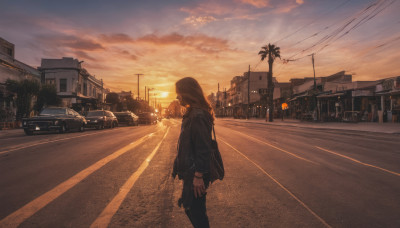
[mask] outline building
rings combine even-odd
[[[90,74],[86,69],[82,67],[82,61],[68,57],[64,57],[60,59],[42,59],[40,68],[39,69],[42,74],[42,83],[53,84],[57,87],[57,94],[62,100],[62,105],[66,107],[71,107],[78,111],[84,112],[93,109],[101,108],[104,103],[105,94],[104,92],[103,81]]]
[[[228,90],[220,91],[218,95],[219,106],[216,112],[221,116],[232,116],[236,118],[259,117],[263,117],[266,115],[267,105],[267,96],[268,82],[267,78],[268,72],[246,72],[241,76],[236,76],[232,78],[230,87]],[[275,78],[273,78],[274,88],[274,97],[280,97],[280,89]]]
[[[338,114],[343,112],[344,108],[349,108],[348,102],[349,96],[344,96],[343,92],[336,93],[338,91],[342,91],[350,83],[352,83],[352,75],[347,74],[343,71],[342,71],[329,76],[312,78],[313,77],[308,77],[301,79],[296,78],[291,80],[292,97],[289,101],[289,112],[292,118],[307,120],[316,120],[323,119],[328,120],[334,118],[340,118]]]
[[[121,100],[127,97],[131,97],[133,100],[134,96],[134,93],[133,95],[132,91],[120,91],[122,92],[117,92],[118,95],[120,100]]]
[[[6,90],[6,86],[5,82],[8,79],[19,81],[26,79],[35,80],[40,81],[40,72],[35,68],[26,64],[15,59],[15,45],[7,41],[0,37],[0,122],[8,122],[15,121],[16,115],[16,95]],[[35,100],[31,100],[31,107]]]

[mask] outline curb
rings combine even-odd
[[[304,128],[314,129],[327,130],[339,130],[346,131],[367,132],[375,133],[396,134],[400,134],[400,124],[398,128],[398,129],[394,130],[384,129],[381,130],[377,129],[373,130],[369,129],[350,129],[337,127],[321,126],[313,125],[313,126],[310,124],[319,124],[317,123],[310,123],[309,127],[304,124],[300,123],[284,123],[276,122],[270,123],[272,122],[252,121],[243,120],[229,119],[218,119],[224,121],[232,121],[246,123],[251,123],[264,125],[281,126],[286,126]],[[342,124],[346,124],[348,123],[344,123]],[[351,125],[347,125],[345,126],[349,126]]]

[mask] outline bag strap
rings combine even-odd
[[[214,138],[215,142],[216,140],[216,136],[214,128],[214,124],[212,124],[212,130]]]

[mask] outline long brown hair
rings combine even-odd
[[[183,100],[184,101],[191,107],[189,108],[193,108],[193,107],[202,109],[206,111],[210,114],[212,121],[214,121],[214,113],[212,108],[209,102],[205,96],[201,87],[199,83],[194,78],[190,77],[186,77],[177,81],[175,85],[176,85],[176,90],[177,94],[181,95]]]

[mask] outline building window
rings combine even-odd
[[[259,80],[262,80],[262,76],[259,76]]]
[[[83,95],[86,96],[87,96],[87,83],[88,82],[84,81],[83,86]]]
[[[67,79],[60,79],[60,92],[67,92]]]
[[[55,79],[46,79],[45,82],[47,84],[54,85],[55,83]]]
[[[6,48],[6,51],[9,56],[13,57],[13,50],[10,48]]]

